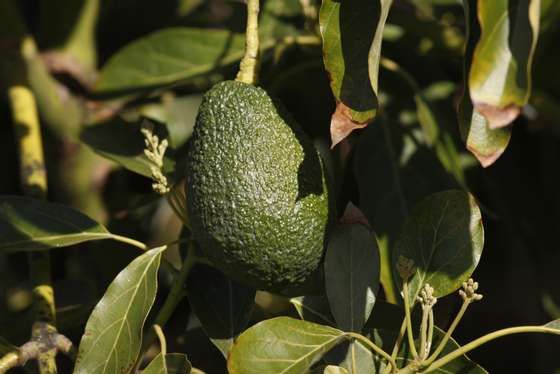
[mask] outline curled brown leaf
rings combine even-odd
[[[368,123],[362,123],[352,120],[351,109],[342,102],[337,102],[336,109],[331,118],[330,130],[331,134],[331,143],[332,141],[331,149],[348,136],[352,131],[356,129],[360,129],[366,127]]]

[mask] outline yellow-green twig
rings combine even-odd
[[[236,78],[236,80],[253,85],[256,81],[258,64],[259,44],[258,25],[259,4],[259,0],[247,0],[247,21],[245,41],[245,53],[240,65],[240,69]]]

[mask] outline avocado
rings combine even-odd
[[[334,217],[333,199],[329,198],[329,185],[324,165],[312,142],[281,105],[259,87],[236,81],[224,81],[213,86],[204,96],[199,109],[187,156],[186,186],[187,208],[194,238],[205,256],[218,268],[231,278],[254,288],[283,293],[300,292],[318,279],[329,229]]]

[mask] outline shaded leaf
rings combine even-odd
[[[335,364],[344,369],[351,374],[369,374],[376,373],[375,362],[375,358],[371,350],[358,341],[350,341],[341,344],[335,347],[325,355],[324,360],[328,363]]]
[[[128,373],[133,366],[139,353],[142,339],[142,331],[147,315],[151,308],[154,301],[157,289],[157,274],[162,254],[166,247],[160,247],[151,250],[133,260],[125,269],[120,272],[110,285],[102,298],[96,306],[87,322],[80,344],[74,373]]]
[[[129,170],[149,178],[151,178],[150,163],[144,153],[145,146],[143,133],[141,133],[142,121],[129,123],[119,119],[116,119],[111,121],[86,127],[80,134],[80,139],[97,153],[104,157],[116,162],[120,165]],[[167,131],[164,125],[159,123],[150,121],[154,126],[153,133],[158,136],[160,140],[168,137]],[[164,171],[169,172],[174,169],[174,161],[171,156],[173,150],[168,148],[164,158]]]
[[[344,339],[344,333],[338,329],[286,317],[277,317],[259,323],[250,328],[239,336],[228,357],[228,370],[230,374],[253,374],[270,373],[299,374],[304,372],[326,352]]]
[[[192,366],[185,354],[176,353],[162,354],[158,354],[142,372],[144,374],[190,374]]]
[[[381,257],[381,280],[387,297],[393,302],[397,302],[397,292],[393,286],[391,256],[397,237],[408,214],[411,206],[429,194],[446,189],[457,187],[457,183],[445,170],[432,151],[422,142],[418,140],[417,133],[402,130],[397,123],[391,122],[384,116],[379,116],[377,126],[370,126],[363,131],[356,147],[353,168],[359,191],[359,207],[377,232]]]
[[[0,356],[8,353],[17,351],[18,348],[10,343],[10,342],[1,336],[0,337]]]
[[[217,270],[205,265],[197,265],[192,270],[187,282],[192,285],[188,291],[188,299],[206,334],[226,358],[237,336],[244,330],[248,323],[254,303],[256,291],[240,284],[232,280]]]
[[[329,303],[327,297],[322,295],[309,295],[305,296],[295,297],[289,300],[296,310],[299,316],[304,320],[321,324],[325,324],[335,326],[334,318],[331,313]]]
[[[331,89],[337,102],[337,109],[331,120],[331,130],[333,146],[346,136],[355,128],[363,127],[374,118],[378,107],[377,91],[379,63],[381,44],[384,26],[392,0],[379,0],[371,1],[353,0],[345,1],[323,0],[320,11],[319,18],[320,28],[323,41],[323,58],[325,66],[330,78]]]
[[[113,236],[105,227],[83,214],[67,206],[27,197],[13,196],[1,196],[0,201],[0,253],[9,253],[21,251],[33,251],[68,246],[91,240],[109,239]]]
[[[360,332],[368,318],[375,302],[379,286],[380,263],[379,256],[379,251],[375,237],[369,229],[360,224],[345,224],[336,228],[331,235],[327,248],[324,265],[325,277],[325,286],[331,310],[339,328],[345,331]]]
[[[244,48],[244,35],[234,33],[224,30],[185,28],[176,27],[159,30],[128,44],[109,59],[102,69],[96,89],[96,93],[124,93],[156,88],[203,74],[222,66],[230,64],[238,60],[243,56]]]
[[[401,233],[392,256],[392,263],[396,278],[399,284],[403,282],[393,266],[401,256],[414,261],[415,271],[413,276],[409,279],[410,301],[412,305],[416,300],[416,296],[424,285],[428,282],[434,289],[434,296],[439,297],[447,295],[460,288],[462,283],[468,279],[478,264],[483,249],[484,237],[480,211],[473,197],[464,191],[456,190],[450,190],[431,195],[416,206],[407,220]]]
[[[468,6],[473,8],[469,13],[469,17],[476,17],[480,28],[480,35],[472,55],[472,61],[469,71],[469,92],[476,111],[486,118],[491,129],[503,127],[512,122],[521,112],[521,107],[527,103],[530,95],[531,85],[531,65],[539,31],[540,1],[518,0],[498,0],[490,2],[476,2],[472,0],[468,0]]]

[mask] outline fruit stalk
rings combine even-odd
[[[258,23],[259,5],[259,0],[247,0],[247,21],[245,43],[245,53],[240,65],[240,69],[235,80],[250,84],[254,84],[257,79],[257,72],[259,48]]]

